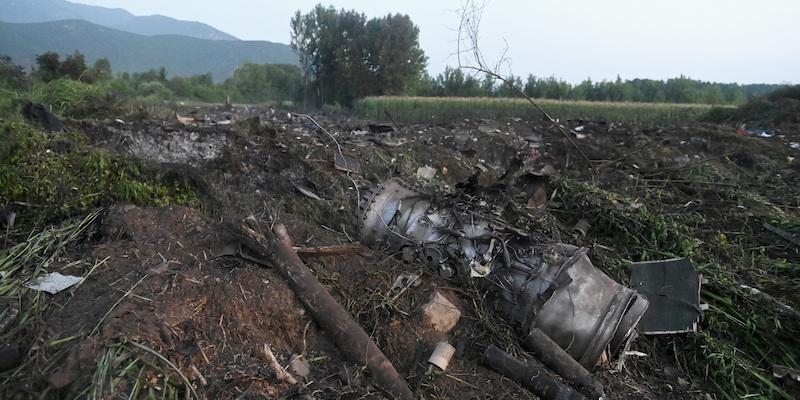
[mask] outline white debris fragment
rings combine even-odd
[[[426,166],[418,168],[417,172],[417,176],[422,179],[429,180],[431,180],[436,174],[437,170],[434,168],[426,165]]]
[[[63,275],[57,272],[53,272],[26,284],[24,286],[33,290],[44,291],[53,294],[55,294],[72,286],[80,282],[83,278],[70,275]]]

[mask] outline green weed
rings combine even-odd
[[[148,169],[141,161],[124,158],[103,149],[91,147],[86,136],[78,131],[56,134],[42,132],[25,123],[10,122],[0,125],[0,141],[4,144],[0,151],[0,203],[13,202],[17,204],[17,226],[24,231],[35,227],[48,225],[79,214],[86,210],[117,201],[129,202],[134,204],[159,206],[176,203],[200,206],[200,202],[192,188],[176,181],[166,181]]]

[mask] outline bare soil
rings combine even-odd
[[[800,128],[787,125],[773,136],[739,135],[733,127],[702,124],[652,129],[584,121],[563,121],[566,129],[583,127],[573,142],[592,160],[608,160],[600,170],[592,170],[570,141],[546,122],[521,120],[461,121],[441,126],[407,125],[382,133],[370,132],[369,122],[322,117],[312,119],[261,110],[240,111],[237,123],[180,125],[173,121],[147,120],[125,124],[114,122],[75,122],[73,129],[84,129],[95,143],[144,160],[162,171],[190,182],[206,199],[207,209],[199,210],[177,205],[149,209],[128,204],[109,205],[99,224],[63,257],[63,262],[107,260],[76,289],[45,297],[53,304],[41,320],[13,339],[26,357],[38,357],[44,364],[31,366],[18,381],[0,389],[0,398],[72,398],[88,386],[103,351],[119,342],[136,342],[159,353],[187,376],[201,398],[240,399],[287,398],[349,399],[390,397],[373,384],[367,370],[348,361],[305,310],[283,278],[271,266],[240,250],[235,232],[245,214],[284,223],[297,247],[343,245],[358,240],[354,224],[356,208],[368,189],[396,175],[435,194],[469,189],[491,198],[498,190],[524,206],[532,196],[519,181],[510,180],[517,170],[539,171],[547,166],[551,180],[566,177],[610,188],[637,186],[635,175],[668,180],[670,172],[701,162],[729,171],[731,190],[748,187],[768,204],[798,207],[797,191],[773,190],[775,176],[796,184],[800,179],[796,161],[787,164],[787,158],[800,155],[789,143],[800,141]],[[516,332],[483,304],[483,294],[471,283],[444,279],[428,266],[362,247],[354,255],[302,256],[307,266],[371,336],[420,398],[535,399],[533,393],[481,364],[481,354],[491,344],[503,345]],[[639,337],[631,348],[648,356],[628,358],[621,372],[602,366],[594,370],[610,399],[650,399],[719,398],[713,386],[703,377],[681,366],[679,337]],[[610,251],[614,244],[599,242],[592,227],[585,238],[570,229],[581,213],[549,188],[545,208],[524,209],[524,229],[533,229],[541,239],[591,247],[593,256],[635,258],[632,254]],[[673,181],[683,187],[683,197],[664,199],[665,206],[703,214],[708,221],[706,242],[721,232],[741,232],[751,225],[741,207],[761,207],[720,196],[719,190]],[[439,334],[424,322],[419,310],[437,287],[460,306],[463,316],[452,333]],[[296,355],[308,362],[310,370],[297,386],[279,381],[262,353],[266,344],[284,366]],[[437,341],[447,339],[458,351],[446,374],[431,369],[426,361]],[[386,302],[392,283],[403,273],[423,273],[422,284],[407,291],[394,302]],[[347,174],[334,166],[338,152],[358,160],[360,172]],[[124,396],[134,383],[125,378],[105,390],[105,398]],[[179,382],[176,371],[145,350],[135,348],[136,355],[160,366]],[[414,176],[418,168],[428,165],[438,172],[430,182]],[[164,376],[141,376],[151,386],[163,385]],[[529,145],[532,135],[541,138],[542,146],[535,154]],[[540,365],[531,355],[503,346],[534,365]],[[798,294],[772,293],[797,304]]]

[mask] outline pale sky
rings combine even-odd
[[[480,47],[487,63],[494,65],[503,55],[512,62],[498,69],[501,75],[548,77],[552,76],[576,84],[590,77],[594,81],[643,78],[664,80],[682,75],[697,80],[725,83],[799,84],[800,77],[800,0],[676,0],[664,1],[620,0],[489,0],[484,9],[480,26]],[[459,63],[456,53],[461,0],[343,0],[326,2],[317,0],[228,0],[69,0],[78,3],[125,9],[136,15],[159,14],[182,20],[203,22],[242,40],[261,40],[290,44],[290,21],[296,11],[306,14],[317,4],[364,13],[368,19],[398,13],[407,14],[420,30],[420,46],[429,58],[428,72],[435,77],[448,66],[457,67]]]

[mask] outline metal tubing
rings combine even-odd
[[[599,382],[595,381],[591,373],[582,366],[547,335],[537,328],[533,328],[530,332],[523,340],[526,347],[533,351],[540,360],[551,369],[566,380],[574,384],[576,388],[588,397],[592,399],[598,399],[603,396],[604,388]]]
[[[519,383],[544,400],[586,400],[585,396],[573,389],[560,383],[553,377],[543,370],[529,365],[504,352],[493,345],[491,345],[485,352],[483,358],[484,362],[490,367],[497,370],[513,380]]]

